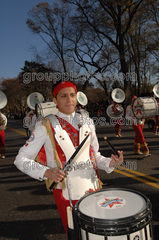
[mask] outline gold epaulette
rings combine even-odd
[[[41,125],[45,126],[47,133],[49,136],[50,140],[52,144],[53,151],[54,157],[55,162],[56,160],[57,166],[58,168],[62,169],[62,165],[57,152],[55,142],[53,135],[52,129],[51,128],[51,124],[49,120],[50,119],[44,118],[42,119],[41,120]],[[45,181],[46,183],[46,187],[48,191],[53,191],[49,189],[49,188],[53,182],[54,181],[50,179],[46,179]],[[65,179],[63,179],[59,184],[62,190],[64,190],[66,188]],[[38,158],[35,159],[38,160]],[[56,186],[55,187],[56,189]]]

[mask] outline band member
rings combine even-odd
[[[156,120],[155,125],[153,131],[153,132],[156,136],[158,131],[159,125],[159,115],[156,115],[155,118],[155,122]],[[159,98],[155,98],[158,104],[159,104]]]
[[[4,131],[7,124],[7,119],[5,115],[0,111],[0,155],[3,160],[5,157],[5,131]]]
[[[125,118],[131,122],[133,129],[134,127],[135,132],[134,149],[134,153],[137,154],[143,154],[143,157],[147,157],[151,155],[149,152],[149,150],[143,134],[143,130],[144,120],[139,120],[136,118],[135,117],[132,110],[132,103],[131,105],[127,106],[126,110],[126,114]],[[131,102],[133,103],[133,101],[138,97],[135,95],[134,94],[131,98]]]
[[[113,121],[115,128],[115,133],[116,137],[121,137],[121,123],[122,119],[118,117],[117,118],[116,116],[113,120]],[[112,112],[115,114],[113,115],[117,114],[117,116],[118,116],[119,113],[121,113],[121,104],[117,103],[114,101],[113,100]]]
[[[97,113],[98,117],[101,117],[102,114],[102,110],[100,109],[98,109]]]
[[[34,129],[36,122],[37,118],[35,112],[35,110],[30,110],[27,114],[23,120],[23,127],[28,129],[27,136],[31,137],[29,136],[31,136],[32,132]]]
[[[77,101],[77,90],[75,85],[69,81],[64,81],[57,84],[53,91],[53,100],[59,110],[56,116],[52,115],[38,121],[30,138],[20,150],[14,162],[18,169],[39,181],[46,180],[47,186],[50,186],[50,182],[55,181],[57,184],[53,191],[55,201],[63,224],[67,234],[67,215],[66,210],[70,203],[70,197],[73,205],[86,193],[100,189],[102,185],[101,181],[99,180],[97,168],[104,169],[108,174],[113,171],[115,166],[121,164],[123,161],[123,152],[118,150],[119,156],[113,155],[109,158],[102,156],[99,151],[99,145],[95,131],[94,124],[89,117],[90,122],[89,123],[82,119],[80,114],[76,113],[75,109]],[[76,148],[88,133],[89,131],[91,134],[87,140],[83,148],[73,163],[67,171],[67,175],[61,170],[65,164],[75,151]]]
[[[22,125],[26,132],[27,137],[29,138],[30,135],[29,134],[28,124],[26,124],[25,119],[26,115],[27,117],[27,112],[26,110],[22,116]]]

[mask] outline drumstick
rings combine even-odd
[[[77,148],[70,158],[65,164],[64,169],[63,167],[62,172],[64,172],[74,159],[77,154],[83,146],[88,138],[90,136],[91,132],[89,133],[88,134],[83,140]],[[51,190],[54,186],[56,183],[55,181],[54,181],[49,188]]]
[[[119,154],[113,146],[109,141],[105,135],[104,140],[106,140],[108,144],[116,156],[117,155],[119,158]]]

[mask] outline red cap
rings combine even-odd
[[[77,90],[76,87],[72,82],[68,81],[63,81],[65,82],[60,82],[55,88],[53,91],[53,96],[56,97],[57,93],[62,89],[69,87],[71,87],[75,89],[75,90],[77,94]]]

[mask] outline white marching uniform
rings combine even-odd
[[[72,115],[66,115],[58,111],[57,116],[62,119],[63,119],[71,124],[75,128],[75,132],[79,131],[79,144],[85,137],[86,131],[91,133],[84,145],[77,156],[74,162],[78,164],[77,170],[73,167],[71,171],[67,171],[67,175],[64,181],[66,181],[66,189],[62,186],[60,181],[57,185],[56,189],[53,189],[53,193],[56,204],[58,210],[64,227],[67,235],[68,218],[67,213],[67,209],[70,204],[70,199],[73,205],[83,196],[87,193],[93,190],[94,191],[99,190],[99,180],[96,174],[96,170],[91,166],[95,163],[90,164],[92,160],[90,162],[89,154],[90,144],[93,149],[96,164],[96,168],[105,170],[108,173],[112,172],[115,168],[109,166],[111,158],[107,158],[101,155],[99,151],[99,145],[95,131],[95,127],[93,121],[88,117],[82,118],[80,114],[74,112]],[[18,169],[31,177],[41,181],[47,179],[43,176],[46,170],[52,168],[57,167],[57,163],[54,157],[53,146],[51,140],[50,133],[46,127],[42,125],[42,121],[38,121],[35,126],[35,130],[33,131],[31,136],[24,146],[20,149],[18,154],[14,162]],[[48,116],[48,117],[55,131],[55,138],[57,142],[63,151],[65,155],[67,161],[72,155],[75,150],[75,148],[67,131],[62,129],[61,125],[56,125],[52,120],[53,118],[57,118],[53,115]],[[34,160],[38,154],[42,147],[44,146],[46,157],[47,162],[46,166],[42,165]],[[60,142],[61,136],[63,141]],[[61,143],[65,141],[65,144]],[[81,118],[82,120],[82,126],[81,123]]]
[[[15,159],[14,163],[19,170],[33,178],[42,181],[47,179],[44,176],[45,171],[48,169],[52,168],[57,167],[57,164],[55,160],[54,161],[53,149],[51,141],[47,133],[45,126],[41,124],[41,121],[40,121],[36,123],[35,128],[30,138],[29,138],[24,146],[20,148],[19,152]],[[90,127],[91,134],[91,138],[90,143],[93,148],[96,161],[97,167],[104,170],[108,173],[112,172],[115,169],[112,167],[110,168],[109,166],[111,159],[106,157],[102,156],[99,151],[99,145],[95,131],[94,125],[91,119],[89,117],[90,124],[88,124],[89,129]],[[58,112],[57,115],[72,124],[75,129],[79,130],[79,122],[81,118],[81,115],[74,112],[72,115],[67,115],[60,112]],[[46,156],[47,162],[47,166],[44,166],[39,163],[34,161],[40,150],[43,145],[44,145]],[[75,119],[75,117],[77,121],[72,121],[72,119]]]

